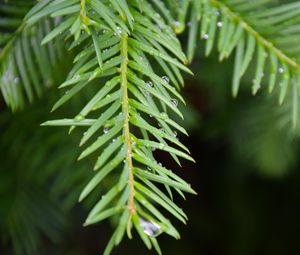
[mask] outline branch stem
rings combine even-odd
[[[120,70],[121,76],[121,88],[123,92],[122,105],[122,111],[125,116],[124,122],[124,126],[123,130],[124,138],[127,150],[126,155],[126,162],[128,166],[129,170],[128,177],[128,183],[130,190],[127,207],[131,215],[135,214],[136,210],[134,200],[135,191],[134,184],[133,166],[132,157],[132,142],[130,136],[129,112],[128,91],[128,82],[127,78],[128,62],[128,35],[122,31],[121,38],[121,56],[123,57]]]

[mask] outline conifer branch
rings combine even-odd
[[[280,49],[274,45],[271,41],[260,33],[250,24],[240,15],[234,11],[225,3],[219,0],[209,0],[213,6],[219,9],[224,10],[224,13],[231,17],[231,20],[241,25],[244,29],[248,33],[254,36],[255,37],[257,42],[261,44],[272,53],[282,62],[287,64],[297,72],[300,72],[300,64],[297,62],[291,57],[286,54]]]
[[[136,210],[134,200],[134,196],[135,192],[134,183],[133,167],[132,156],[132,141],[130,135],[129,112],[128,84],[127,76],[128,70],[128,35],[125,33],[121,33],[121,50],[122,62],[120,70],[121,76],[121,88],[123,92],[122,105],[122,110],[125,117],[124,122],[124,137],[127,150],[126,153],[126,162],[128,166],[129,170],[128,175],[128,184],[130,188],[130,192],[127,206],[130,214],[134,214]]]
[[[282,103],[290,87],[293,87],[293,124],[297,122],[298,93],[300,81],[300,48],[297,44],[299,37],[298,19],[292,19],[300,13],[300,3],[282,5],[278,7],[268,6],[267,1],[205,0],[161,1],[92,0],[56,0],[52,1],[40,1],[27,13],[21,26],[7,39],[0,56],[1,62],[0,76],[2,93],[8,105],[14,110],[21,108],[24,104],[25,99],[32,103],[36,95],[41,96],[42,88],[54,83],[55,68],[60,68],[60,60],[65,57],[64,48],[76,55],[69,71],[62,72],[66,78],[59,88],[67,91],[53,106],[53,110],[59,109],[76,96],[83,95],[87,91],[90,98],[73,118],[48,121],[42,125],[61,126],[69,126],[71,131],[78,127],[86,128],[79,146],[86,146],[80,155],[79,160],[94,154],[97,159],[93,168],[97,171],[82,191],[79,200],[83,200],[99,187],[102,181],[109,176],[116,177],[104,196],[100,197],[89,213],[85,225],[96,224],[105,219],[115,216],[119,221],[104,253],[108,255],[122,240],[127,228],[127,235],[131,238],[131,229],[135,229],[144,243],[149,249],[153,246],[160,255],[160,250],[155,237],[163,232],[178,239],[180,235],[170,222],[161,212],[162,208],[181,222],[186,223],[187,217],[172,199],[173,190],[184,197],[183,192],[195,193],[188,183],[155,160],[153,150],[160,150],[167,153],[181,166],[179,157],[194,162],[187,147],[177,139],[177,131],[187,134],[184,128],[169,117],[171,112],[182,118],[184,117],[178,107],[178,102],[185,103],[179,90],[183,83],[182,71],[193,74],[184,64],[192,60],[199,37],[206,40],[205,53],[208,57],[216,43],[221,61],[235,53],[232,90],[234,97],[238,93],[240,81],[255,58],[256,62],[252,91],[255,95],[268,77],[269,92],[278,86],[280,103]],[[183,33],[187,17],[190,21],[187,58],[175,33]],[[156,184],[164,186],[167,196]],[[270,66],[270,70],[266,70],[266,66]],[[292,45],[291,50],[286,47]],[[271,9],[266,11],[265,6]],[[257,9],[256,13],[250,12]]]

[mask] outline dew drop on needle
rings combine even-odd
[[[159,225],[152,221],[143,219],[144,218],[139,217],[139,221],[141,226],[142,227],[145,234],[151,237],[157,237],[162,231],[161,232],[161,227]]]

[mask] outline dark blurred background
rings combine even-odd
[[[232,65],[230,60],[221,64],[216,62],[217,56],[209,59],[197,58],[192,68],[196,77],[187,77],[184,93],[188,103],[187,108],[182,108],[185,118],[183,124],[189,132],[189,137],[179,137],[190,149],[197,163],[193,165],[185,161],[181,170],[164,155],[156,155],[164,164],[175,169],[177,173],[191,183],[199,196],[187,196],[186,202],[179,198],[175,198],[188,214],[189,221],[187,226],[175,223],[181,233],[181,240],[177,241],[165,236],[158,237],[165,255],[185,254],[222,255],[269,255],[300,254],[299,242],[300,216],[300,184],[298,132],[292,131],[286,117],[289,113],[289,102],[279,108],[276,95],[272,96],[262,93],[255,97],[250,96],[249,81],[245,80],[238,98],[232,99],[230,92]],[[40,123],[48,119],[53,119],[76,109],[78,102],[73,102],[73,106],[63,112],[49,114],[50,109],[58,96],[57,89],[50,89],[47,95],[22,111],[12,114],[1,100],[0,127],[0,222],[1,238],[0,255],[22,254],[24,250],[29,254],[86,255],[101,254],[111,234],[111,221],[87,228],[81,226],[87,214],[90,201],[80,204],[76,203],[80,191],[91,176],[93,159],[77,163],[76,159],[80,151],[78,144],[82,132],[78,130],[67,137],[67,130],[63,128],[39,127]],[[154,250],[149,253],[137,237],[132,241],[126,240],[112,253],[117,255],[132,254],[155,254]]]

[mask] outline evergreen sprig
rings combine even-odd
[[[81,111],[72,118],[48,121],[42,125],[70,126],[70,131],[79,126],[88,128],[82,138],[80,145],[85,147],[78,159],[96,154],[97,160],[94,167],[97,172],[81,193],[80,201],[86,198],[109,175],[116,177],[116,182],[95,205],[88,216],[85,225],[93,224],[117,215],[119,222],[104,253],[109,254],[114,246],[119,244],[126,232],[130,239],[133,226],[147,247],[153,247],[161,254],[156,238],[162,231],[178,239],[180,234],[158,208],[163,208],[180,221],[186,222],[186,215],[172,200],[172,188],[184,197],[183,192],[195,193],[186,182],[156,161],[152,151],[157,149],[167,152],[180,165],[179,157],[192,161],[189,151],[176,137],[177,131],[186,134],[186,130],[169,117],[171,113],[183,117],[178,107],[178,101],[185,103],[179,91],[183,84],[182,72],[192,73],[185,65],[192,61],[199,37],[207,40],[205,51],[206,55],[210,54],[216,43],[221,61],[235,53],[232,92],[236,97],[241,79],[252,63],[252,59],[256,57],[256,69],[253,81],[252,91],[255,95],[267,76],[270,92],[277,86],[279,91],[279,102],[282,103],[288,90],[292,87],[293,97],[293,107],[292,116],[294,127],[297,121],[299,77],[299,53],[298,39],[300,2],[278,5],[274,5],[272,0],[247,1],[243,0],[188,0],[174,1],[151,0],[44,0],[37,3],[26,15],[23,22],[9,18],[6,22],[0,37],[0,42],[5,44],[1,51],[1,91],[8,105],[15,111],[24,105],[25,97],[31,102],[36,95],[42,94],[42,88],[54,82],[55,66],[64,57],[63,46],[75,55],[73,64],[65,80],[59,87],[67,91],[52,108],[56,110],[91,87],[95,88],[96,92],[83,107]],[[176,35],[181,33],[188,27],[189,33],[187,58],[182,50],[181,45]],[[17,12],[18,6],[8,0],[1,9],[8,16]],[[161,184],[166,189],[168,196],[160,188]],[[7,31],[16,30],[13,34],[7,36]],[[23,1],[17,1],[18,5],[23,5]]]
[[[232,92],[233,96],[237,95],[241,79],[252,64],[252,59],[255,59],[256,70],[255,70],[252,88],[252,93],[255,95],[261,87],[261,84],[268,84],[268,89],[270,93],[277,87],[279,91],[279,103],[282,104],[289,90],[296,94],[293,98],[293,108],[292,113],[293,127],[295,128],[297,121],[298,98],[300,79],[300,66],[299,62],[300,54],[300,49],[298,43],[299,22],[298,18],[300,11],[300,3],[296,2],[278,5],[274,5],[274,1],[270,0],[253,1],[219,0],[196,0],[191,2],[192,11],[189,23],[190,27],[189,31],[188,54],[189,62],[193,58],[198,38],[206,39],[205,55],[209,56],[215,44],[219,54],[220,61],[231,56],[234,52],[234,66],[232,84]],[[185,20],[180,20],[177,22],[185,22]]]
[[[89,126],[81,141],[81,146],[90,143],[80,155],[79,159],[98,153],[102,148],[94,168],[97,172],[92,180],[87,185],[81,194],[80,201],[86,198],[101,182],[108,174],[115,174],[119,180],[96,204],[88,216],[85,225],[93,224],[119,214],[119,223],[104,253],[109,254],[113,246],[119,244],[127,228],[127,235],[131,238],[131,229],[134,227],[148,248],[153,246],[160,253],[156,238],[162,231],[178,239],[179,234],[172,224],[155,208],[159,205],[185,224],[187,218],[184,212],[153,183],[163,184],[172,197],[171,187],[183,196],[182,192],[195,193],[187,183],[155,160],[152,151],[156,149],[168,152],[179,165],[179,157],[193,161],[188,150],[176,137],[176,131],[187,133],[183,128],[169,118],[168,110],[182,117],[177,105],[179,100],[184,102],[183,98],[171,84],[167,76],[160,77],[152,67],[157,62],[167,74],[178,88],[182,83],[181,70],[191,73],[181,62],[186,62],[186,58],[174,33],[151,5],[142,4],[142,10],[133,2],[129,7],[125,1],[110,1],[113,7],[109,9],[102,1],[92,0],[90,1],[55,1],[43,7],[42,11],[33,12],[27,23],[33,22],[43,14],[47,15],[51,12],[51,16],[63,15],[63,21],[43,39],[43,45],[56,37],[65,38],[70,42],[70,48],[80,48],[75,59],[75,63],[66,80],[60,87],[70,89],[55,105],[54,110],[60,107],[92,82],[99,87],[97,92],[73,119],[47,121],[44,125],[64,125],[73,127],[80,126]],[[74,35],[74,39],[68,38],[70,33]],[[101,85],[104,77],[105,84]]]

